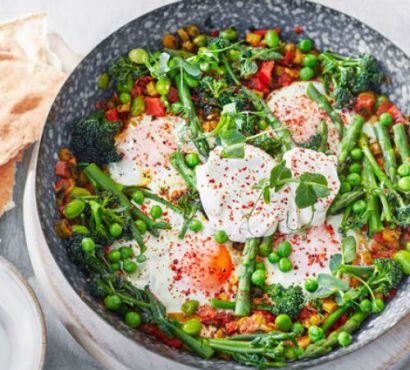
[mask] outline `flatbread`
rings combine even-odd
[[[23,59],[18,58],[11,54],[5,53],[0,53],[0,90],[2,93],[2,103],[0,107],[0,165],[4,164],[11,158],[15,157],[27,144],[31,144],[39,138],[49,110],[55,97],[61,86],[65,78],[64,74],[45,64],[33,63]]]
[[[14,207],[13,199],[13,188],[15,183],[15,179],[16,165],[18,158],[14,158],[10,160],[5,164],[0,167],[0,180],[1,178],[0,187],[0,217],[8,210]]]
[[[47,26],[47,13],[38,13],[36,14],[32,14],[6,23],[0,24],[0,52],[7,52],[34,62],[48,63],[49,57],[48,49]]]

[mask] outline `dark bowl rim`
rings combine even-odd
[[[160,14],[173,6],[184,3],[196,4],[201,3],[201,0],[177,0],[148,11],[127,22],[103,38],[89,51],[81,59],[76,66],[67,77],[55,98],[51,107],[53,107],[58,97],[68,84],[72,77],[84,62],[95,50],[104,46],[114,34],[126,28],[137,20],[150,15]],[[297,364],[299,368],[315,367],[319,365],[337,360],[355,352],[384,335],[402,320],[410,314],[410,306],[405,313],[391,320],[387,328],[376,336],[366,340],[353,346],[338,349],[335,357],[329,359],[326,355],[316,358],[292,362],[290,364]],[[392,46],[404,56],[410,65],[410,56],[399,46],[373,27],[355,17],[337,9],[309,0],[287,0],[287,6],[292,7],[315,6],[321,9],[319,12],[325,10],[331,13],[335,16],[343,16],[353,21],[356,26],[365,26],[368,30],[372,32],[377,39],[382,39]],[[195,366],[191,362],[184,360],[176,360],[163,353],[154,352],[154,350],[147,347],[144,343],[138,342],[132,337],[116,327],[112,321],[117,319],[112,320],[95,312],[88,299],[80,297],[83,302],[96,314],[107,323],[118,333],[142,347],[146,350],[162,357],[170,361],[190,367]],[[49,246],[46,238],[47,246],[50,250],[53,259],[64,278],[70,285],[77,294],[78,294],[66,277],[65,274]],[[194,354],[183,349],[182,352],[188,355],[194,362],[201,359]],[[39,153],[44,144],[45,138],[44,129],[39,142]],[[209,359],[207,363],[222,364],[228,362],[218,359]],[[253,368],[245,365],[237,364],[235,369],[249,369]],[[37,159],[35,166],[35,180],[39,176]],[[38,211],[40,200],[36,195],[36,205]],[[49,121],[50,115],[50,110],[45,123],[46,126]],[[44,227],[41,221],[41,231],[44,235]],[[230,2],[230,0],[217,0],[221,2]],[[42,218],[39,211],[38,212],[39,220]],[[34,187],[36,187],[36,181],[34,181]],[[164,347],[167,345],[160,343]],[[154,339],[155,341],[160,342],[159,340]],[[199,367],[205,369],[205,367]],[[180,352],[180,350],[175,351]]]

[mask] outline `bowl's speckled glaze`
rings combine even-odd
[[[137,47],[145,47],[153,50],[161,47],[161,36],[167,32],[175,32],[179,26],[196,23],[206,30],[210,30],[233,26],[244,32],[250,27],[263,28],[280,27],[282,38],[296,41],[298,37],[292,30],[295,25],[301,25],[305,31],[304,35],[313,38],[318,49],[330,49],[343,53],[371,52],[382,64],[393,83],[383,86],[383,90],[405,113],[409,104],[410,74],[410,60],[401,50],[373,29],[346,15],[316,4],[299,0],[284,1],[280,0],[254,0],[250,2],[242,0],[235,1],[225,0],[187,0],[163,7],[134,20],[118,30],[102,42],[84,59],[67,80],[52,106],[41,140],[36,173],[36,197],[42,229],[53,256],[69,282],[78,293],[85,292],[83,299],[91,308],[125,335],[129,336],[145,348],[179,362],[199,368],[226,369],[240,369],[244,367],[232,362],[225,362],[218,360],[204,361],[186,352],[175,351],[137,331],[130,330],[116,317],[105,310],[98,301],[87,293],[87,283],[83,274],[69,261],[63,244],[54,231],[54,222],[58,218],[53,187],[55,179],[54,164],[60,147],[69,144],[70,126],[75,119],[86,115],[93,110],[95,102],[103,98],[104,93],[97,89],[95,81],[100,72],[105,70],[110,63],[130,49]],[[398,293],[382,314],[370,320],[356,336],[353,344],[346,349],[339,349],[322,358],[300,363],[291,364],[290,367],[310,367],[353,351],[373,340],[395,324],[409,312],[410,284],[408,278]]]

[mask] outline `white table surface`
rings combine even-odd
[[[157,7],[173,2],[168,0],[31,0],[0,0],[0,21],[20,16],[29,12],[44,11],[48,12],[50,28],[59,33],[73,50],[81,55],[85,55],[100,41],[125,23]],[[21,202],[23,191],[24,176],[30,155],[30,151],[18,169],[17,185],[15,193],[16,208],[4,216],[0,223],[0,253],[16,265],[29,281],[39,296],[46,317],[49,341],[45,366],[46,370],[54,369],[65,370],[102,369],[70,336],[47,303],[39,288],[33,273],[25,248],[23,231]],[[353,16],[373,27],[385,35],[410,55],[410,24],[409,20],[410,8],[410,0],[317,0],[317,2],[329,6]],[[395,358],[403,357],[403,353],[395,353],[390,363],[380,364],[382,369],[409,369],[410,363],[395,363]],[[14,242],[1,243],[1,234],[6,232],[6,225],[14,224],[16,231],[16,238]],[[408,335],[408,319],[406,327],[396,328],[397,339],[402,335]],[[359,368],[359,363],[357,367],[353,365],[351,369]],[[409,347],[403,351],[410,352]],[[381,354],[373,353],[376,357]],[[176,364],[175,370],[179,369]]]

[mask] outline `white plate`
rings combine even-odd
[[[38,301],[31,287],[16,269],[7,261],[0,256],[0,370],[35,370],[42,369],[44,359],[46,344],[46,333],[43,315]]]

